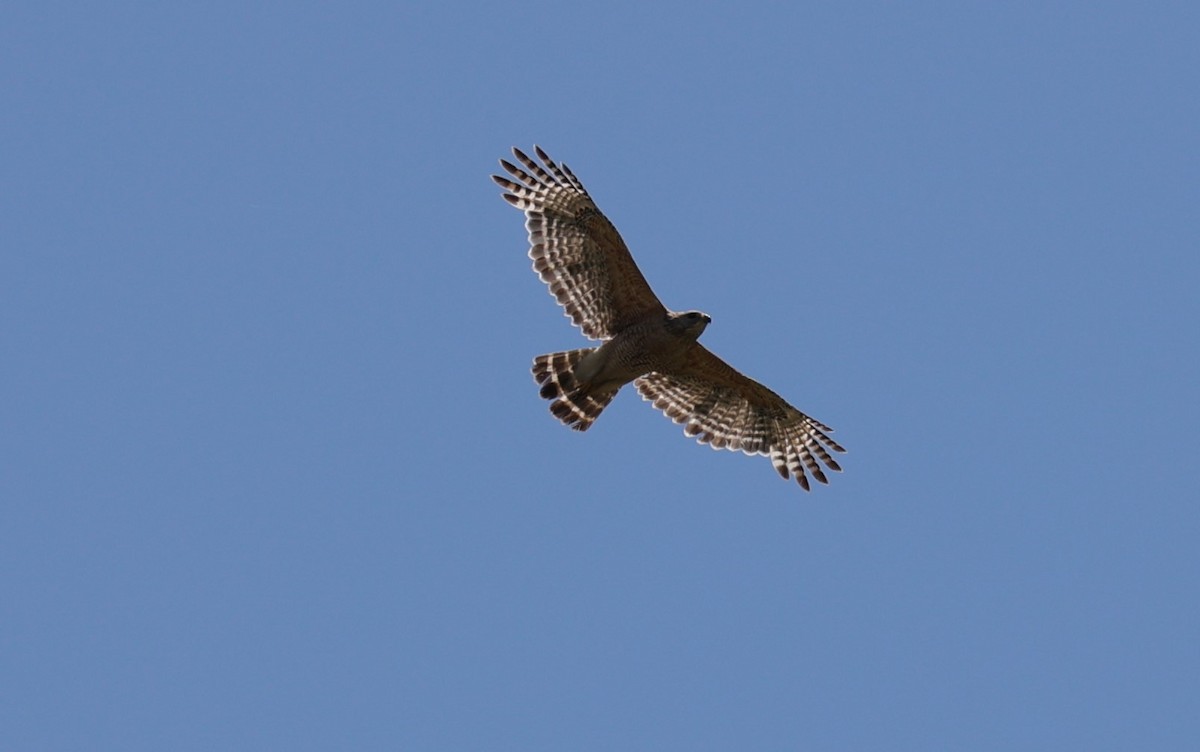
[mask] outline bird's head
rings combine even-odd
[[[701,311],[690,311],[679,313],[672,313],[668,318],[668,328],[692,339],[697,339],[711,321],[711,317]]]

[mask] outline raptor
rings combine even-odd
[[[842,470],[830,453],[846,451],[828,435],[832,429],[795,408],[773,391],[738,372],[697,341],[712,319],[700,311],[673,312],[665,307],[651,289],[617,230],[599,209],[573,172],[535,145],[536,160],[515,147],[512,152],[520,166],[502,158],[499,162],[508,176],[491,176],[505,192],[502,197],[525,214],[533,268],[576,326],[599,346],[541,355],[534,360],[533,374],[554,416],[575,430],[586,431],[624,385],[632,382],[642,397],[684,428],[685,434],[715,448],[769,457],[780,477],[793,478],[806,490],[810,489],[809,477],[827,484],[826,470]]]

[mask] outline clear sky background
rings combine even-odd
[[[124,3],[16,3],[0,12],[0,742],[2,750],[836,750],[1193,749],[1200,734],[1200,441],[1200,267],[1196,245],[1200,182],[1200,13],[1194,3]],[[566,430],[550,416],[527,370],[535,354],[584,345],[530,269],[522,220],[487,177],[511,146],[538,143],[572,167],[619,229],[666,305],[711,313],[706,345],[836,430],[846,470],[809,494],[777,478],[767,460],[700,447],[627,388],[586,435]]]

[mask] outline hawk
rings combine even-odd
[[[782,478],[792,477],[806,490],[811,489],[808,476],[827,484],[824,469],[842,470],[829,451],[845,452],[829,435],[832,429],[796,409],[773,391],[735,370],[697,341],[712,319],[701,311],[671,312],[654,294],[617,231],[566,164],[558,164],[535,145],[536,161],[515,147],[512,152],[521,167],[501,158],[500,164],[512,179],[494,174],[492,178],[505,192],[502,197],[525,214],[533,268],[574,324],[590,339],[602,341],[599,346],[537,356],[531,369],[552,414],[572,429],[586,431],[623,386],[632,381],[641,396],[675,422],[684,425],[684,433],[714,448],[768,456]]]

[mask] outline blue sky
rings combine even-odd
[[[1200,511],[1195,461],[1200,407],[1198,207],[1199,15],[1191,3],[916,3],[843,4],[130,4],[14,3],[0,13],[0,237],[0,426],[0,748],[18,750],[1187,749],[1200,734]],[[809,494],[776,478],[767,460],[701,448],[627,388],[586,435],[565,430],[548,413],[527,370],[535,354],[584,345],[530,269],[521,219],[487,177],[511,146],[538,143],[572,168],[620,230],[664,303],[713,315],[704,343],[837,431],[846,470]]]

